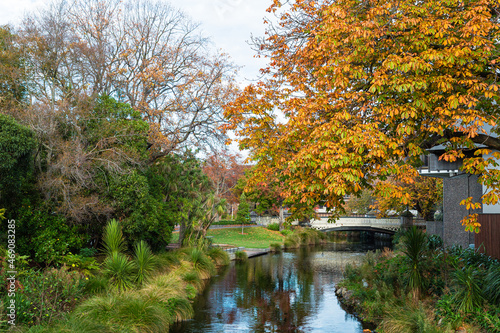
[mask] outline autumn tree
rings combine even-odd
[[[430,147],[440,144],[447,150],[442,157],[446,162],[464,158],[463,171],[481,175],[480,180],[489,189],[482,199],[484,203],[497,203],[500,192],[500,171],[487,166],[497,166],[496,160],[484,156],[491,152],[493,157],[499,157],[500,140],[484,130],[489,125],[493,126],[492,133],[497,133],[496,125],[499,96],[497,80],[499,27],[498,18],[499,1],[489,0],[457,1],[388,1],[327,0],[323,1],[274,1],[269,10],[279,16],[279,24],[268,26],[267,37],[255,41],[260,54],[269,58],[270,66],[263,70],[264,78],[246,89],[225,111],[232,124],[226,128],[237,130],[241,148],[251,149],[250,158],[257,162],[256,178],[278,173],[286,179],[283,193],[289,203],[302,203],[309,207],[323,201],[335,212],[342,212],[345,194],[354,194],[377,183],[375,191],[384,196],[398,197],[402,205],[410,204],[409,193],[395,194],[396,188],[387,188],[382,181],[390,177],[400,182],[411,184],[416,177],[421,155]],[[472,219],[465,219],[467,230],[477,230],[478,224]],[[469,198],[464,204],[475,207],[480,206]],[[487,148],[475,150],[481,144]]]
[[[93,225],[91,233],[95,235],[106,220],[114,216],[128,222],[133,214],[146,213],[142,230],[152,229],[161,214],[153,216],[161,202],[148,206],[155,201],[149,196],[148,169],[155,160],[188,147],[206,149],[219,145],[226,137],[217,127],[224,121],[221,106],[233,92],[234,67],[225,54],[211,51],[208,40],[201,35],[197,26],[186,15],[167,4],[153,1],[72,0],[55,2],[45,9],[35,14],[28,15],[19,27],[3,31],[0,37],[0,44],[6,51],[0,54],[0,78],[11,96],[20,81],[23,85],[24,104],[14,111],[4,110],[0,112],[13,114],[21,123],[33,130],[38,144],[34,156],[37,186],[46,201],[54,205],[51,210],[63,215],[71,223]],[[145,234],[125,228],[136,236]],[[135,186],[137,191],[126,189],[128,185]],[[130,202],[134,204],[125,206],[119,202]],[[23,73],[22,80],[16,77],[17,73]]]
[[[200,34],[197,26],[182,12],[163,2],[146,0],[134,1],[102,0],[73,0],[55,2],[45,10],[27,17],[19,30],[20,41],[28,63],[33,95],[38,99],[49,101],[54,106],[63,102],[77,103],[81,97],[107,95],[129,104],[143,116],[150,125],[151,158],[156,158],[187,146],[212,147],[224,141],[225,137],[218,127],[224,123],[222,107],[233,95],[235,69],[226,55],[210,50],[209,41]]]
[[[26,70],[22,54],[22,50],[16,42],[16,37],[12,32],[12,28],[8,26],[0,26],[0,107],[6,112],[13,113],[13,109],[22,101],[25,100],[27,91],[26,82]]]
[[[385,187],[394,189],[393,193],[409,195],[409,202],[408,206],[401,205],[399,196],[388,196],[378,195],[373,207],[377,209],[379,216],[387,216],[390,211],[398,214],[402,213],[408,207],[416,210],[426,221],[430,221],[434,220],[434,213],[438,207],[442,206],[443,196],[443,184],[442,179],[436,178],[418,176],[410,183],[396,182],[390,178],[384,182]]]
[[[213,197],[211,181],[202,172],[199,161],[193,156],[187,157],[183,153],[186,149],[209,150],[223,143],[226,135],[217,128],[223,123],[222,105],[234,94],[234,68],[227,56],[210,48],[210,43],[184,13],[160,1],[70,0],[54,2],[44,10],[27,16],[19,27],[0,27],[0,144],[0,174],[0,202],[8,217],[16,217],[20,231],[18,249],[41,263],[50,263],[71,251],[75,253],[84,245],[98,247],[103,224],[112,217],[118,219],[129,241],[146,240],[155,249],[162,249],[169,241],[174,224],[182,221],[187,231],[196,229],[199,235],[212,222],[224,200]],[[20,201],[11,192],[22,193]],[[177,173],[164,173],[170,168]]]
[[[241,157],[237,154],[232,153],[227,150],[217,150],[209,155],[205,160],[203,164],[203,171],[212,181],[214,188],[215,196],[225,200],[231,207],[231,211],[239,201],[239,196],[235,188],[239,180],[244,174],[248,167],[239,161]]]

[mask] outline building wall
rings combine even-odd
[[[443,179],[443,240],[446,246],[459,245],[465,248],[474,243],[474,233],[466,232],[464,227],[460,221],[466,216],[472,213],[479,213],[482,211],[467,211],[465,206],[460,205],[460,201],[472,195],[474,201],[481,201],[482,187],[478,182],[478,176],[474,175],[463,174],[458,176]]]
[[[479,214],[478,221],[481,225],[480,232],[475,235],[475,241],[476,247],[479,251],[495,258],[500,259],[500,214]]]

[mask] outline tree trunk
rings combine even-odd
[[[281,231],[283,229],[284,217],[284,209],[282,205],[281,205],[279,209],[279,230]]]
[[[186,228],[185,222],[181,222],[180,224],[179,233],[179,242],[178,240],[179,247],[182,247],[183,241],[185,236]]]

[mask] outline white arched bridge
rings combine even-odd
[[[322,217],[322,218],[310,221],[311,227],[315,229],[327,232],[330,231],[367,231],[390,234],[393,234],[403,226],[400,218],[385,218],[363,217],[342,217],[333,223],[328,223],[328,217]],[[425,228],[425,221],[414,220],[413,224],[420,228]]]

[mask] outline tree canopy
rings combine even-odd
[[[442,158],[448,161],[464,158],[464,171],[481,175],[480,181],[490,189],[483,197],[484,204],[498,202],[500,171],[489,168],[498,164],[485,154],[500,158],[499,153],[491,150],[500,148],[500,140],[486,131],[487,126],[493,126],[492,133],[497,133],[498,102],[499,2],[491,0],[373,1],[346,0],[332,1],[288,1],[284,4],[276,0],[268,10],[279,16],[279,24],[270,24],[265,38],[255,41],[261,55],[270,58],[270,67],[263,69],[264,79],[246,88],[234,102],[226,108],[226,114],[232,123],[225,128],[237,130],[241,148],[251,149],[250,158],[257,162],[256,182],[271,175],[279,175],[286,185],[283,192],[289,204],[301,203],[311,206],[323,201],[336,212],[342,211],[344,196],[372,187],[383,196],[397,198],[404,206],[410,202],[410,194],[398,192],[396,188],[384,186],[384,180],[391,176],[398,181],[410,183],[415,179],[421,156],[428,148],[441,144],[447,149]],[[472,217],[463,221],[469,230],[477,230],[478,225]],[[463,202],[468,207],[479,207],[469,198]],[[475,150],[480,143],[484,149]]]
[[[111,218],[118,220],[128,239],[132,241],[146,240],[154,250],[161,250],[169,243],[174,225],[178,223],[183,226],[183,234],[192,242],[203,236],[208,227],[222,212],[226,201],[214,195],[215,186],[202,171],[200,159],[192,151],[208,152],[224,145],[226,135],[218,127],[225,122],[221,108],[233,96],[235,68],[227,55],[213,49],[210,42],[185,14],[164,2],[155,0],[57,0],[42,10],[27,15],[21,24],[15,27],[0,27],[0,204],[6,219],[16,219],[19,237],[16,247],[22,255],[28,255],[40,264],[55,263],[70,252],[77,253],[83,247],[99,247],[103,225]]]

